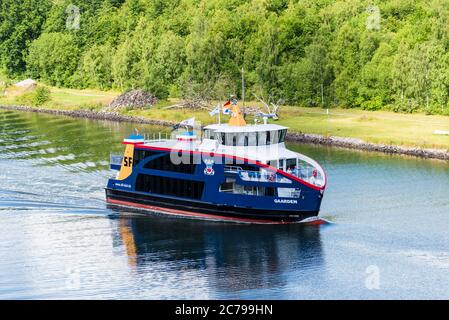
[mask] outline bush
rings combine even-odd
[[[20,95],[15,98],[15,103],[19,105],[31,106],[35,106],[39,107],[48,102],[51,100],[51,95],[50,91],[47,87],[43,87],[39,86],[34,90]]]
[[[71,78],[75,71],[78,65],[79,55],[79,50],[77,46],[76,39],[73,35],[61,33],[48,33],[42,35],[31,43],[27,60],[28,71],[31,77],[35,79],[41,79],[52,85],[63,86],[69,86]]]
[[[370,100],[366,101],[365,101],[360,104],[362,109],[364,110],[368,110],[372,111],[381,110],[383,107],[382,99],[378,97],[375,97]]]
[[[41,87],[39,86],[34,90],[33,95],[33,100],[32,102],[34,106],[41,106],[47,102],[51,100],[51,95],[50,90],[46,87]]]

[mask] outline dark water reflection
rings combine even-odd
[[[246,298],[269,299],[345,298],[449,298],[449,164],[443,162],[322,147],[290,144],[290,148],[311,156],[321,163],[327,172],[329,182],[320,215],[333,223],[320,227],[292,226],[260,226],[205,222],[144,215],[139,212],[108,208],[104,201],[104,186],[111,173],[108,169],[109,153],[123,151],[120,141],[137,127],[142,132],[155,132],[168,129],[7,111],[0,111],[0,298],[9,299],[100,298],[148,299],[163,298]],[[373,271],[378,272],[377,286],[371,287]]]
[[[164,269],[174,272],[184,272],[188,270],[193,270],[203,273],[209,284],[221,292],[235,292],[243,290],[262,289],[271,289],[285,286],[287,279],[278,276],[293,267],[304,268],[313,268],[317,271],[322,267],[323,261],[319,228],[306,228],[296,225],[279,227],[275,230],[268,226],[245,226],[239,225],[210,223],[176,219],[139,217],[123,218],[119,218],[118,227],[114,235],[115,245],[125,246],[129,259],[129,265],[140,272],[146,272],[148,268],[156,264],[163,265]]]

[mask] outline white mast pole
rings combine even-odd
[[[242,74],[242,104],[244,108],[245,105],[245,84],[244,73],[244,69],[243,66],[241,70]]]
[[[218,124],[221,124],[221,105],[219,102],[217,106],[218,108]]]

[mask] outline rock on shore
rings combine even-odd
[[[426,158],[430,158],[444,160],[449,160],[449,153],[447,150],[439,149],[425,149],[413,147],[406,147],[390,145],[369,143],[359,139],[354,138],[336,137],[333,136],[329,137],[314,134],[294,133],[289,133],[287,136],[287,140],[307,143],[333,146],[345,148],[355,149],[368,151],[381,152],[391,154],[399,154],[419,157]]]

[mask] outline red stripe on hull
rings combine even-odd
[[[290,222],[267,220],[251,219],[245,218],[241,218],[222,216],[207,214],[198,213],[187,211],[167,208],[149,205],[147,205],[131,202],[113,199],[107,198],[106,201],[112,204],[143,209],[157,211],[167,214],[171,215],[188,217],[192,217],[210,220],[228,221],[235,222],[245,223],[264,224],[290,224],[296,222]]]

